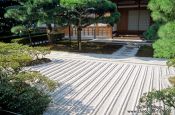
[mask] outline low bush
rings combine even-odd
[[[146,113],[143,114],[151,115],[156,114],[169,115],[171,114],[171,108],[173,107],[175,110],[175,87],[171,87],[173,88],[169,88],[161,90],[154,91],[146,93],[145,94],[145,95],[141,97],[143,98],[140,98],[140,105],[139,103],[140,108],[142,108],[146,110]],[[162,104],[163,102],[163,106],[159,106],[160,101]]]
[[[175,36],[175,21],[171,22],[169,22],[162,26],[160,28],[158,32],[158,34],[160,38],[160,39],[156,41],[153,45],[153,47],[155,50],[155,56],[158,57],[168,58],[170,59],[175,57],[175,38],[174,40]]]
[[[24,115],[39,115],[43,113],[43,112],[46,108],[51,100],[48,95],[34,87],[31,87],[31,85],[26,83],[21,77],[18,77],[21,75],[17,75],[17,77],[13,75],[10,75],[2,76],[2,72],[1,70],[0,89],[0,106],[2,110],[10,111]],[[28,76],[26,77],[33,77],[32,73],[30,76]],[[22,74],[21,72],[20,74]],[[4,73],[3,75],[5,75]],[[27,75],[23,75],[25,76]],[[30,78],[26,78],[28,79]]]
[[[3,43],[0,43],[0,66],[5,67],[3,68],[8,68],[10,67],[15,70],[17,70],[24,66],[29,65],[30,62],[34,60],[38,60],[43,58],[46,55],[50,53],[50,50],[48,48],[38,47],[30,47],[22,45],[15,43],[11,43],[7,44]]]
[[[44,59],[43,57],[50,52],[47,48],[41,48],[39,47],[35,48],[22,45],[15,43],[11,43],[7,44],[3,43],[0,43],[0,106],[1,110],[0,111],[10,111],[24,115],[38,115],[42,114],[45,109],[48,105],[51,100],[48,94],[49,92],[54,90],[56,88],[57,84],[56,82],[51,80],[37,72],[31,71],[26,71],[22,68],[32,61],[40,59]]]

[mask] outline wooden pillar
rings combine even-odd
[[[96,27],[96,36],[99,36],[99,27],[97,22]]]
[[[111,38],[112,38],[112,26],[108,26],[108,37]]]

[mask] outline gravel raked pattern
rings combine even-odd
[[[71,58],[62,58],[64,57],[55,59],[50,63],[37,66],[31,68],[32,70],[39,71],[43,74],[47,76],[51,79],[58,81],[60,83],[60,87],[56,91],[51,94],[53,99],[53,103],[48,108],[44,114],[45,115],[133,115],[127,111],[132,111],[137,109],[138,102],[140,97],[145,93],[154,89],[159,90],[170,86],[170,85],[167,79],[167,75],[175,74],[175,69],[171,67],[169,68],[165,65],[154,63],[156,64],[146,63],[148,64],[140,63],[132,63],[132,61],[128,62],[130,63],[115,60],[111,61],[105,60],[99,60],[83,58],[82,59],[70,57]]]

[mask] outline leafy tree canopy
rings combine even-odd
[[[152,17],[154,21],[161,21],[165,22],[174,20],[175,18],[175,6],[174,8],[175,4],[175,1],[173,0],[150,0],[148,6],[149,8],[152,12]]]
[[[175,2],[174,0],[150,0],[148,6],[149,8],[152,12],[152,16],[153,20],[157,23],[159,22],[160,23],[160,27],[159,25],[157,30],[157,28],[152,28],[153,32],[152,35],[154,35],[154,37],[159,36],[156,38],[160,38],[153,44],[153,46],[155,50],[155,56],[157,57],[170,58],[174,58],[175,56],[175,37]]]
[[[57,13],[60,9],[59,7],[55,7],[56,4],[55,3],[53,0],[20,0],[18,5],[11,6],[5,9],[7,10],[4,16],[7,18],[12,18],[20,22],[21,22],[21,24],[14,27],[13,27],[11,31],[14,33],[19,33],[19,30],[23,32],[33,31],[31,30],[34,29],[38,26],[42,24],[53,22],[53,20],[48,20],[52,17],[50,16],[53,15]]]

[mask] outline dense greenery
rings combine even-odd
[[[170,21],[174,21],[175,17],[175,10],[174,5],[175,7],[175,1],[173,0],[150,0],[148,6],[151,11],[152,11],[151,14],[152,17],[154,21],[158,21],[165,22],[165,23]]]
[[[49,49],[47,48],[39,47],[35,47],[35,48],[22,45],[15,43],[0,43],[0,66],[4,67],[2,68],[7,68],[11,67],[12,69],[17,71],[21,69],[21,67],[23,67],[27,65],[30,61],[39,59],[44,57],[45,55],[50,53]]]
[[[155,57],[172,58],[174,58],[175,56],[175,52],[174,48],[175,44],[175,34],[174,30],[175,26],[175,10],[174,5],[175,7],[175,1],[173,0],[150,0],[149,4],[148,5],[149,9],[152,11],[152,15],[151,13],[153,20],[157,23],[161,23],[161,25],[160,27],[158,26],[154,28],[152,30],[152,35],[156,37],[154,38],[159,38],[153,45],[153,46],[155,50]],[[158,31],[156,34],[157,28],[158,27]],[[156,33],[153,35],[154,31]],[[157,34],[158,36],[158,37],[156,36]]]
[[[19,25],[15,26],[11,29],[11,33],[12,32],[16,34],[20,34],[25,33],[23,34],[28,34],[30,39],[31,39],[31,33],[36,31],[37,27],[43,24],[46,24],[50,26],[47,28],[50,28],[51,24],[49,23],[55,23],[53,17],[54,16],[59,12],[60,8],[55,6],[57,6],[57,4],[51,0],[20,0],[19,5],[9,6],[11,7],[6,8],[7,10],[6,14],[5,12],[5,17],[8,18],[12,18],[18,21],[19,23]],[[15,0],[17,1],[19,0]]]
[[[48,92],[53,90],[56,86],[56,82],[53,81],[42,75],[37,72],[33,71],[25,71],[23,67],[27,65],[31,62],[31,61],[36,60],[43,58],[43,56],[49,53],[50,51],[46,48],[37,47],[35,48],[30,47],[21,45],[14,43],[4,44],[6,43],[0,43],[0,107],[4,110],[10,111],[18,113],[25,115],[37,115],[42,114],[42,113],[50,102],[50,98],[47,94]]]
[[[28,83],[24,82],[24,78],[26,81],[26,77],[25,77],[26,75],[28,80],[30,77],[34,77],[33,75],[28,73],[10,74],[1,70],[0,73],[0,108],[1,106],[3,110],[6,110],[22,114],[23,115],[37,115],[42,114],[42,113],[50,102],[50,100],[49,96],[45,94],[46,93],[40,91],[36,88],[35,87],[31,87]]]
[[[174,22],[169,22],[159,28],[158,34],[160,38],[161,39],[157,40],[153,46],[155,50],[155,56],[158,57],[173,58],[175,57],[175,49],[174,51],[175,47],[175,22],[173,21]]]

